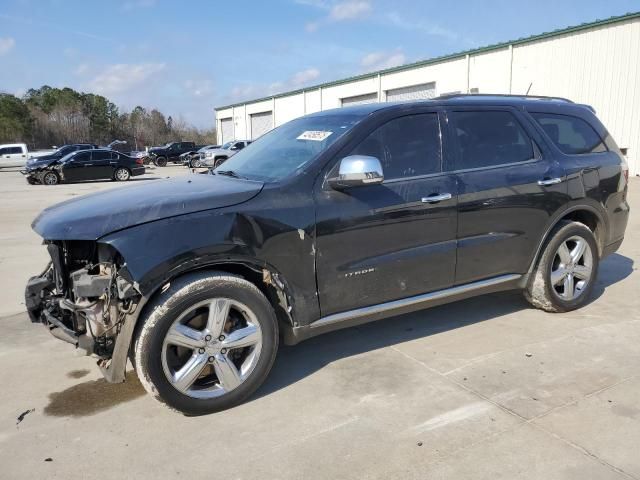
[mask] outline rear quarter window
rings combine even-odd
[[[532,113],[530,114],[541,127],[552,141],[563,153],[572,155],[605,152],[607,149],[602,139],[591,125],[586,121],[581,118],[567,115],[546,113]]]

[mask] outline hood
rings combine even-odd
[[[35,169],[39,168],[46,167],[58,161],[61,157],[53,156],[54,157],[48,156],[44,156],[46,157],[41,157],[31,158],[27,161],[26,165],[27,169]]]
[[[34,157],[30,157],[28,160],[27,165],[31,165],[37,163],[52,162],[52,161],[60,159],[62,157],[58,154],[52,153],[53,154],[48,154],[40,156]]]
[[[264,183],[215,175],[196,174],[165,180],[151,180],[138,182],[134,185],[108,190],[66,201],[46,209],[32,222],[32,228],[46,240],[95,240],[107,234],[133,226],[165,218],[212,209],[232,206],[249,200],[261,191]]]
[[[228,149],[217,148],[219,149],[214,149],[206,150],[205,153],[207,154],[212,153],[210,154],[215,155],[222,154],[227,155],[236,152]]]

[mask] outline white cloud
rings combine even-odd
[[[406,58],[403,52],[397,49],[396,51],[390,52],[379,51],[370,53],[364,56],[361,61],[361,66],[366,70],[378,70],[390,68],[404,64],[406,62]]]
[[[7,38],[0,38],[0,56],[8,53],[13,49],[15,45],[15,41],[14,38],[10,37],[5,37]]]
[[[441,37],[450,40],[457,40],[460,36],[454,31],[426,21],[417,21],[404,17],[397,12],[391,12],[386,15],[386,19],[391,25],[405,30],[418,31],[429,35]]]
[[[307,84],[312,81],[316,80],[320,76],[320,71],[315,68],[311,68],[298,72],[291,77],[290,83],[294,86],[299,86]]]
[[[305,25],[305,27],[306,31],[310,33],[316,32],[318,29],[320,25],[319,26],[319,22],[310,22]]]
[[[231,90],[229,97],[232,101],[245,100],[249,98],[256,98],[275,94],[288,90],[301,88],[317,79],[320,75],[320,71],[316,68],[311,67],[307,69],[297,72],[290,77],[285,81],[280,81],[274,82],[268,85],[264,84],[250,84],[238,85]]]
[[[124,11],[129,11],[137,9],[146,8],[150,8],[156,5],[156,0],[131,0],[123,3],[121,9]]]
[[[306,31],[312,33],[318,30],[324,24],[355,20],[359,20],[369,15],[373,9],[369,0],[332,0],[294,0],[296,4],[318,8],[327,12],[325,16],[314,21],[306,23],[305,27]]]
[[[365,0],[349,0],[341,2],[334,5],[331,9],[329,17],[331,20],[338,21],[352,20],[362,18],[368,15],[371,11],[371,5],[369,1]]]
[[[90,67],[88,64],[84,63],[83,64],[79,64],[74,70],[74,74],[79,75],[83,75],[89,72]]]
[[[213,91],[213,83],[209,80],[197,80],[189,79],[184,81],[183,85],[185,89],[188,93],[194,97],[205,97],[210,95]]]
[[[106,67],[102,72],[97,75],[88,83],[91,90],[104,95],[116,94],[126,92],[143,84],[156,74],[164,70],[166,65],[163,63],[147,63],[143,64],[117,64]]]
[[[329,6],[326,0],[294,0],[294,3],[299,5],[315,7],[316,8],[321,8],[325,9],[329,8]]]

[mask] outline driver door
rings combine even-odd
[[[317,194],[316,259],[320,307],[323,316],[413,296],[450,287],[454,282],[456,258],[457,198],[456,176],[443,172],[443,152],[441,142],[441,116],[435,111],[397,117],[375,128],[349,155],[364,155],[378,157],[383,167],[384,180],[382,184],[359,186],[340,191],[335,190],[324,183]],[[436,197],[445,198],[436,202]]]

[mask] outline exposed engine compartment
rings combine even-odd
[[[135,311],[141,298],[128,275],[124,260],[111,246],[91,241],[46,242],[51,260],[42,274],[29,280],[25,293],[26,305],[31,321],[45,324],[53,335],[85,351],[87,355],[96,355],[104,364],[112,357],[117,339],[127,316]]]

